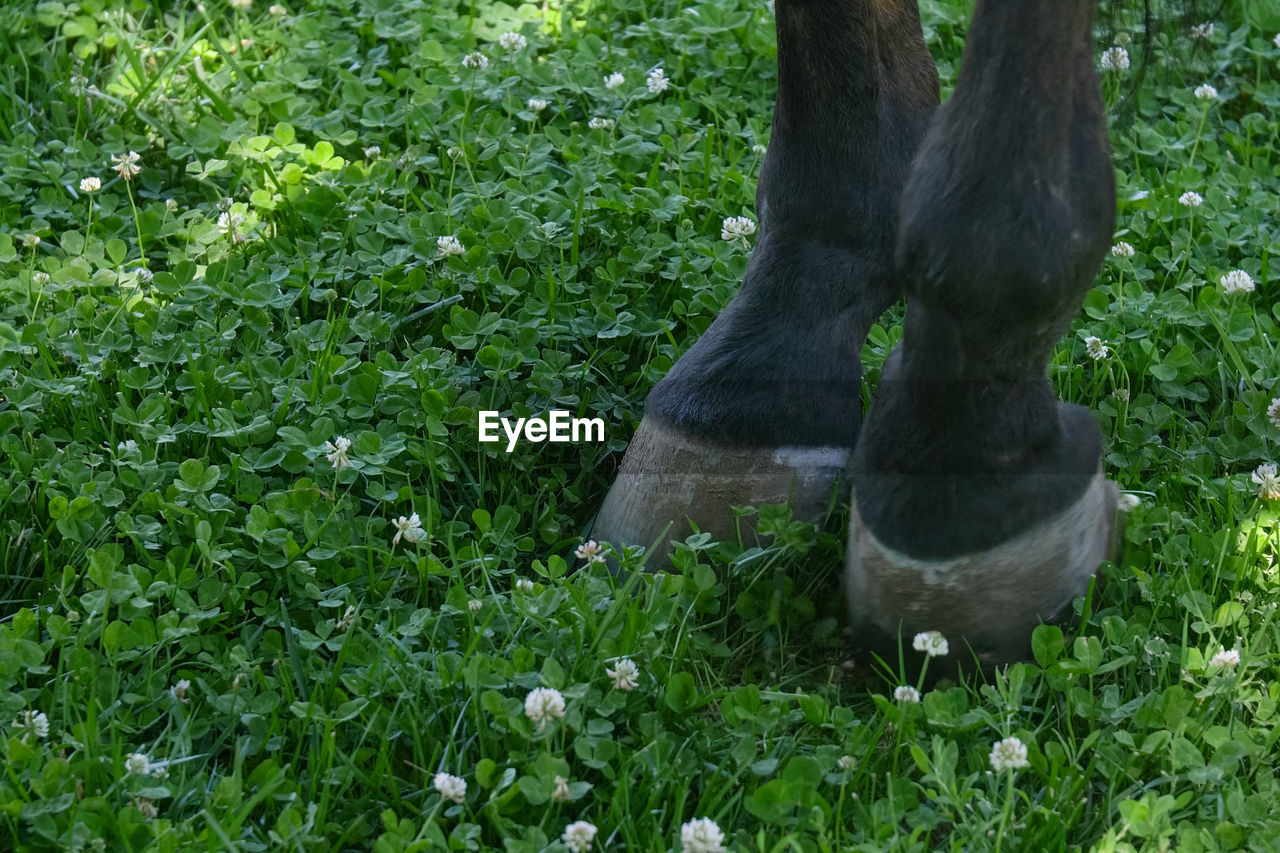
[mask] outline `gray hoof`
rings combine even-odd
[[[899,631],[907,643],[917,632],[938,630],[951,642],[951,655],[963,654],[966,645],[972,648],[986,668],[1027,658],[1033,628],[1064,613],[1076,597],[1084,595],[1100,563],[1114,555],[1118,493],[1115,484],[1098,472],[1079,500],[1062,512],[985,551],[941,559],[918,559],[884,545],[862,521],[855,504],[851,516],[846,572],[846,586],[853,626],[868,644],[896,651]]]
[[[739,529],[731,507],[789,503],[796,519],[818,520],[828,508],[835,488],[848,492],[850,449],[835,447],[795,447],[759,448],[722,446],[680,434],[646,417],[641,423],[627,451],[619,473],[598,514],[590,535],[596,540],[622,546],[657,547],[645,566],[650,572],[670,568],[671,540],[683,540],[692,530],[690,522],[719,539],[736,539]]]

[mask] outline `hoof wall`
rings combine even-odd
[[[796,519],[817,520],[830,507],[833,491],[847,482],[851,449],[832,447],[790,447],[768,448],[728,447],[685,436],[645,418],[631,442],[618,475],[599,512],[591,532],[592,538],[619,546],[658,546],[645,568],[652,571],[669,569],[670,541],[682,539],[691,532],[690,523],[722,540],[737,537],[737,522],[731,507],[789,503]]]
[[[898,634],[909,640],[917,632],[937,630],[949,639],[953,656],[969,645],[986,668],[1027,658],[1034,627],[1061,616],[1078,596],[1084,595],[1101,561],[1113,556],[1117,506],[1117,488],[1099,472],[1076,502],[1057,515],[988,550],[942,559],[918,559],[884,545],[862,521],[855,505],[852,511],[846,569],[846,582],[852,625],[868,645],[896,653]]]

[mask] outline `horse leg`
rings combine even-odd
[[[687,520],[723,539],[734,534],[732,506],[790,502],[796,518],[817,519],[846,475],[861,420],[861,348],[870,325],[899,294],[891,276],[897,205],[912,159],[938,101],[938,75],[923,40],[916,0],[777,0],[778,84],[772,136],[757,189],[758,238],[739,293],[648,396],[643,419],[593,526],[592,537],[617,544],[661,546],[649,569],[667,567],[667,538],[688,535]]]
[[[1101,473],[1101,432],[1087,409],[1057,401],[1045,376],[1046,360],[1078,310],[1108,246],[1114,225],[1114,184],[1099,87],[1091,56],[1092,0],[978,0],[954,95],[936,112],[904,191],[895,261],[909,303],[903,339],[887,363],[853,461],[856,504],[851,523],[846,583],[854,623],[873,645],[919,631],[940,630],[955,642],[963,638],[988,665],[1025,656],[1033,627],[1069,608],[1112,547],[1117,490]]]

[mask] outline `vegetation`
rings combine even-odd
[[[754,188],[768,134],[776,67],[772,17],[761,2],[649,0],[530,5],[423,0],[168,3],[13,0],[0,18],[0,683],[0,848],[20,850],[836,850],[1273,850],[1280,846],[1278,540],[1280,411],[1279,292],[1269,262],[1280,225],[1280,15],[1260,3],[1226,2],[1213,18],[1155,33],[1145,65],[1139,10],[1112,11],[1097,48],[1126,47],[1105,72],[1120,202],[1118,244],[1049,368],[1058,393],[1095,410],[1108,438],[1106,469],[1142,504],[1129,514],[1124,556],[1068,625],[1037,630],[1034,659],[987,681],[904,684],[896,661],[845,660],[838,595],[842,518],[820,529],[759,507],[766,547],[691,536],[677,555],[678,574],[620,580],[574,553],[641,414],[645,394],[733,295],[748,258],[749,228]],[[605,420],[605,443],[480,444],[478,410],[525,417],[555,408]],[[924,0],[925,31],[948,88],[954,80],[970,8],[964,0]],[[869,393],[900,330],[900,307],[874,329],[865,351]]]

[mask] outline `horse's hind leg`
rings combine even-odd
[[[892,276],[892,254],[899,198],[912,158],[938,100],[938,76],[923,40],[915,0],[777,0],[778,88],[772,136],[757,192],[759,235],[739,294],[647,397],[645,415],[595,523],[591,536],[617,544],[661,546],[650,568],[667,566],[667,540],[689,534],[687,519],[723,538],[734,533],[732,506],[791,501],[796,517],[820,517],[845,475],[861,421],[861,348],[870,325],[898,295]]]

